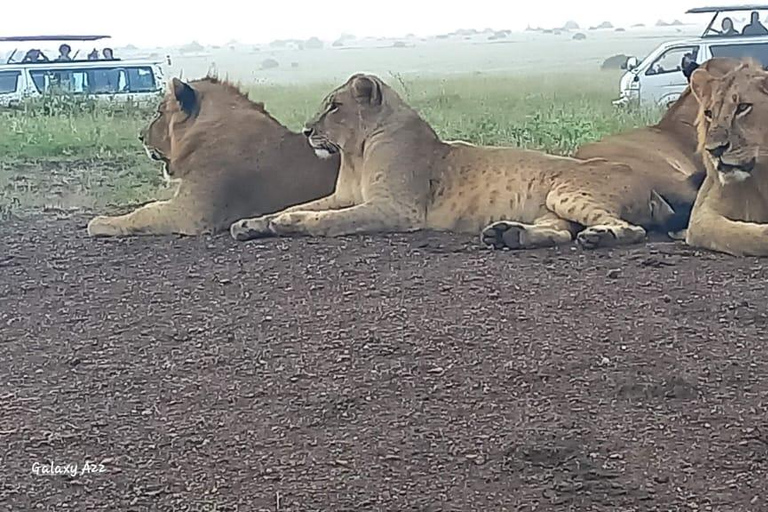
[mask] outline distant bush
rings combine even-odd
[[[629,57],[630,56],[622,54],[618,54],[610,57],[605,60],[602,64],[600,69],[606,70],[626,69],[626,63]]]
[[[192,41],[192,42],[182,46],[180,49],[181,52],[187,53],[191,53],[203,51],[205,47],[196,41]]]
[[[271,69],[279,67],[279,63],[276,59],[268,58],[270,59],[265,59],[261,64],[261,69]]]
[[[575,33],[572,39],[575,40],[584,40],[587,38],[585,34],[581,33]]]
[[[311,37],[311,38],[307,40],[304,44],[304,48],[309,49],[322,49],[324,46],[324,44],[319,38],[315,37]]]
[[[605,21],[607,22],[603,22],[596,26],[590,27],[589,30],[610,29],[614,28],[613,24],[612,23]]]

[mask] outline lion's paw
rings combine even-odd
[[[485,246],[495,249],[521,249],[524,245],[523,239],[526,229],[525,225],[517,222],[505,221],[498,221],[491,224],[484,229],[481,234],[481,241]]]
[[[576,238],[579,245],[585,249],[594,249],[600,247],[611,247],[619,245],[625,245],[639,242],[645,237],[646,233],[642,227],[636,226],[595,225],[587,227],[579,233]]]
[[[617,238],[616,234],[612,228],[605,226],[590,226],[578,233],[576,238],[579,245],[585,249],[594,249],[603,246],[610,246],[615,244]]]
[[[274,234],[270,227],[270,216],[256,217],[258,218],[240,220],[233,223],[230,227],[230,233],[233,239],[240,241],[245,241],[258,238],[268,237]]]
[[[124,234],[124,230],[119,226],[114,224],[113,220],[107,216],[96,216],[87,224],[87,234],[91,237],[107,237],[120,236]]]
[[[272,232],[276,234],[294,234],[298,232],[298,227],[303,223],[306,218],[306,214],[303,212],[290,212],[286,213],[280,214],[272,218],[269,224],[269,227]]]

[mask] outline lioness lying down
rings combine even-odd
[[[697,122],[699,146],[707,169],[707,176],[699,192],[692,211],[686,242],[690,245],[739,256],[768,256],[768,73],[758,63],[748,61],[724,76],[716,76],[701,68],[695,71],[691,78],[691,87],[699,103],[699,114]]]
[[[188,83],[173,78],[155,117],[139,137],[151,159],[163,162],[165,178],[179,183],[175,196],[167,201],[155,201],[122,216],[97,216],[87,225],[90,236],[159,235],[173,234],[194,235],[219,232],[228,229],[233,222],[244,217],[279,211],[286,207],[328,195],[333,191],[338,171],[339,158],[319,161],[308,146],[303,135],[291,132],[266,112],[262,104],[252,102],[234,86],[210,77]]]
[[[231,235],[238,240],[274,235],[336,236],[364,233],[404,232],[425,229],[482,234],[482,241],[494,247],[529,248],[569,243],[580,225],[585,227],[576,238],[585,248],[640,242],[646,233],[642,226],[662,226],[674,214],[667,201],[649,187],[646,179],[633,173],[628,166],[597,159],[584,161],[516,148],[481,147],[462,142],[442,142],[430,126],[389,87],[375,76],[356,74],[329,95],[317,117],[304,128],[310,144],[321,158],[341,153],[341,166],[334,194],[277,213],[239,221],[231,226]],[[680,184],[680,194],[688,193],[687,184]]]

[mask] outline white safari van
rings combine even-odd
[[[111,50],[93,51],[82,56],[80,50],[74,50],[64,59],[59,58],[58,49],[50,56],[35,47],[41,42],[54,41],[72,50],[71,45],[75,42],[93,42],[108,38],[110,36],[26,36],[21,37],[0,37],[0,43],[25,43],[31,47],[23,50],[14,49],[0,65],[0,106],[12,106],[27,98],[59,92],[115,101],[131,100],[140,103],[146,100],[154,101],[163,90],[164,80],[161,60],[133,59],[123,60],[110,55]]]
[[[768,30],[758,21],[757,25],[736,30],[732,19],[725,15],[716,29],[715,23],[721,13],[740,11],[747,11],[748,21],[753,13],[768,10],[768,5],[744,5],[723,7],[705,7],[690,9],[688,14],[713,13],[713,17],[700,38],[665,43],[659,46],[640,62],[632,56],[626,63],[627,71],[620,80],[620,97],[612,103],[616,105],[635,103],[667,107],[677,99],[687,86],[687,78],[683,72],[685,62],[690,61],[700,64],[713,57],[725,57],[738,58],[751,57],[768,66]]]

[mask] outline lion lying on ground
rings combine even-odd
[[[219,232],[228,229],[233,222],[244,217],[279,211],[286,207],[328,195],[333,192],[339,164],[338,157],[323,161],[317,159],[301,134],[291,132],[266,112],[262,104],[252,102],[234,86],[210,77],[188,83],[173,78],[155,117],[139,137],[151,159],[163,162],[165,178],[178,182],[178,188],[171,200],[151,202],[125,215],[112,217],[100,216],[93,218],[87,228],[90,236],[158,235],[173,234],[194,235]]]
[[[682,230],[688,226],[690,214],[698,189],[707,171],[697,151],[698,144],[695,123],[698,111],[698,103],[688,86],[678,99],[666,112],[657,124],[606,137],[596,142],[582,146],[573,156],[580,159],[603,158],[629,165],[634,171],[647,177],[652,188],[669,202],[677,214],[669,227],[672,231]],[[720,76],[736,68],[740,61],[728,58],[712,58],[700,66],[714,76]],[[685,181],[691,184],[681,201],[676,203],[673,199]],[[696,69],[694,64],[690,69]]]
[[[341,166],[334,194],[269,215],[238,221],[231,226],[231,235],[238,240],[274,235],[336,236],[368,233],[405,232],[423,229],[481,234],[484,242],[495,247],[530,248],[570,243],[579,225],[586,226],[576,238],[585,248],[640,242],[646,233],[642,226],[663,225],[674,214],[668,203],[652,190],[644,177],[636,174],[626,165],[611,163],[603,159],[580,160],[515,148],[483,147],[461,142],[442,142],[431,127],[390,88],[377,77],[357,73],[327,97],[320,113],[304,130],[310,144],[321,158],[341,153]],[[681,185],[680,195],[688,194],[686,187]]]
[[[724,76],[715,76],[705,69],[696,69],[691,78],[691,87],[699,105],[699,113],[697,121],[699,146],[708,173],[694,204],[686,240],[689,245],[739,256],[768,256],[768,73],[757,63],[748,61]]]

